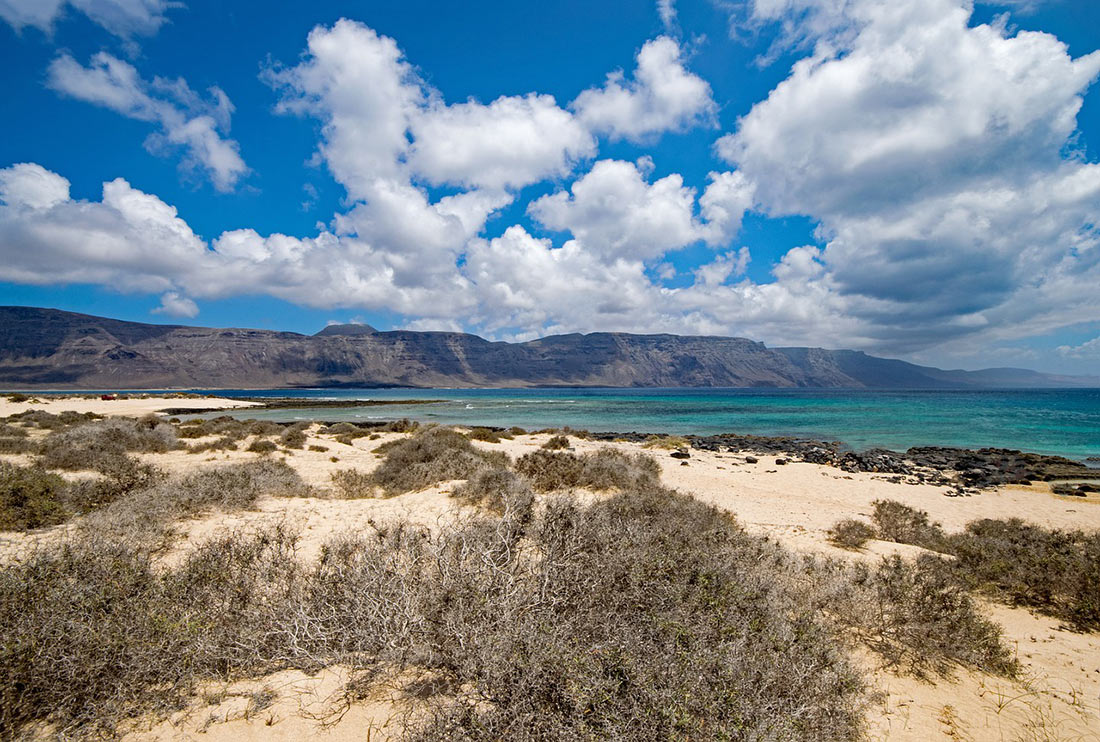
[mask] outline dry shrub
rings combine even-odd
[[[0,462],[0,530],[20,531],[58,524],[66,520],[70,516],[65,503],[65,491],[69,488],[64,478],[36,467],[22,467]]]
[[[252,672],[284,663],[263,659],[276,657],[278,640],[270,635],[287,603],[277,590],[291,584],[297,569],[292,537],[278,529],[249,538],[234,537],[199,547],[180,569],[161,576],[150,569],[150,553],[130,544],[87,537],[36,553],[22,565],[0,568],[0,679],[0,738],[13,739],[39,723],[49,722],[57,739],[113,737],[118,721],[143,713],[165,714],[183,707],[201,680],[229,679],[244,670]]]
[[[246,451],[266,456],[278,450],[278,446],[272,441],[261,438],[254,439],[246,449]]]
[[[196,454],[214,451],[233,451],[237,450],[237,439],[231,436],[223,436],[210,441],[193,444],[187,447],[188,453]]]
[[[37,446],[31,441],[26,438],[24,431],[24,436],[0,436],[0,453],[9,454],[18,454],[31,453],[37,451]]]
[[[951,551],[956,557],[956,569],[969,584],[1011,604],[1030,607],[1065,621],[1079,630],[1100,630],[1100,532],[1065,531],[1047,529],[1025,523],[1019,519],[1001,520],[984,519],[970,523],[965,532],[951,537]]]
[[[193,472],[168,478],[162,476],[130,491],[125,497],[117,497],[105,508],[86,519],[83,524],[88,533],[103,532],[137,538],[143,541],[155,541],[164,537],[164,529],[174,521],[213,510],[230,511],[250,508],[260,496],[282,497],[311,496],[314,492],[289,465],[282,461],[264,459],[245,462],[204,467]]]
[[[331,480],[338,495],[345,499],[357,499],[373,497],[377,496],[377,487],[371,475],[356,469],[343,469],[332,472]]]
[[[251,420],[246,421],[248,428],[248,434],[260,437],[268,437],[281,435],[284,430],[284,426],[275,422],[259,420]]]
[[[539,450],[526,454],[516,462],[516,471],[528,479],[536,491],[547,492],[578,487],[596,490],[621,489],[652,484],[658,480],[660,472],[659,465],[650,457],[644,454],[629,455],[608,447],[597,451],[580,455],[569,453]]]
[[[253,677],[293,666],[310,672],[336,663],[362,674],[380,666],[419,671],[436,682],[421,685],[421,705],[406,733],[413,740],[703,739],[850,740],[862,737],[862,681],[842,652],[841,633],[855,630],[875,649],[902,662],[946,655],[961,663],[988,663],[994,652],[973,650],[986,627],[972,628],[973,608],[939,572],[894,561],[863,571],[792,555],[770,541],[744,533],[726,513],[650,484],[584,507],[568,497],[551,498],[541,510],[504,506],[504,516],[467,518],[433,532],[403,524],[330,541],[313,569],[300,566],[293,536],[281,528],[250,535],[232,534],[198,547],[181,567],[162,572],[150,570],[151,552],[130,542],[104,540],[101,530],[37,553],[21,564],[0,567],[0,735],[15,738],[48,719],[63,739],[111,736],[119,720],[143,713],[164,716],[183,706],[204,681]],[[469,492],[522,491],[522,483],[500,471],[475,475]],[[190,481],[171,488],[209,489],[208,503],[215,488]]]
[[[321,453],[326,452],[329,450],[327,447],[319,445],[311,445],[308,447],[308,451]]]
[[[307,440],[306,434],[299,430],[288,430],[281,436],[280,441],[282,445],[289,449],[303,449]]]
[[[948,548],[946,536],[938,524],[931,522],[927,512],[918,510],[893,500],[875,500],[872,517],[878,536],[882,540],[919,546],[934,551],[944,551]]]
[[[834,613],[856,630],[861,640],[892,665],[897,665],[921,677],[933,674],[948,676],[955,665],[974,667],[993,674],[1012,677],[1018,672],[1017,663],[1004,643],[1000,627],[982,616],[973,599],[954,573],[948,561],[938,556],[924,555],[910,563],[895,554],[883,559],[874,571],[865,565],[856,565],[847,594],[833,604]]]
[[[841,654],[818,615],[777,584],[758,558],[761,541],[745,535],[728,517],[691,499],[654,488],[621,494],[586,509],[567,499],[557,499],[527,528],[528,548],[517,550],[512,518],[469,526],[435,546],[423,577],[433,599],[419,637],[425,664],[450,692],[427,698],[425,721],[410,733],[413,740],[734,739],[849,740],[861,736],[861,680]]]
[[[534,496],[530,486],[524,479],[508,469],[482,469],[471,476],[468,481],[458,486],[451,495],[469,505],[481,505],[498,514],[503,514],[509,511],[530,511],[534,501]]]
[[[471,440],[477,440],[492,443],[498,443],[504,440],[512,439],[514,436],[507,431],[492,429],[484,427],[474,427],[466,436]]]
[[[682,449],[690,448],[690,442],[687,438],[680,436],[663,435],[659,436],[654,435],[647,438],[642,447],[648,448],[669,450]]]
[[[554,435],[541,446],[542,449],[554,451],[555,450],[562,450],[570,448],[570,443],[568,437],[563,435]]]
[[[208,420],[200,419],[193,419],[182,423],[178,429],[178,437],[183,438],[197,438],[215,435],[231,438],[237,442],[249,435],[250,423],[228,416],[223,415]]]
[[[8,416],[7,420],[43,429],[56,431],[98,420],[104,419],[104,416],[93,413],[79,413],[72,411],[63,411],[56,415],[42,410],[28,410]]]
[[[861,549],[868,540],[876,537],[876,532],[873,527],[861,521],[850,519],[838,521],[829,531],[829,538],[832,543],[843,548],[854,550]]]
[[[174,427],[152,416],[148,416],[140,419],[113,418],[83,424],[51,433],[41,444],[40,459],[43,466],[50,469],[103,471],[128,452],[160,453],[176,449],[179,445]]]
[[[507,456],[500,452],[487,452],[476,449],[464,435],[447,428],[436,427],[427,429],[412,437],[399,440],[386,449],[384,459],[373,473],[373,480],[389,495],[418,490],[443,481],[459,479],[467,479],[480,469],[506,466],[509,461]]]

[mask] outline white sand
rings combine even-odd
[[[926,511],[949,531],[958,531],[973,519],[1017,517],[1047,527],[1100,529],[1100,497],[1055,497],[1048,486],[1004,487],[968,497],[947,497],[948,487],[890,483],[882,475],[847,473],[821,465],[794,462],[776,466],[774,455],[760,454],[758,464],[745,464],[743,455],[693,451],[686,467],[662,450],[654,450],[666,484],[734,514],[749,531],[770,535],[791,548],[851,559],[875,559],[884,553],[919,554],[917,547],[875,542],[859,554],[829,545],[826,531],[840,518],[867,517],[875,499],[895,499]],[[970,671],[959,671],[953,679],[932,683],[901,676],[877,666],[872,656],[863,657],[879,699],[868,710],[873,740],[1100,740],[1100,635],[1079,634],[1060,629],[1057,621],[1019,609],[983,603],[985,612],[1004,627],[1007,641],[1015,647],[1028,675],[1017,683]],[[399,724],[388,719],[408,709],[389,686],[379,686],[367,700],[358,701],[329,728],[316,719],[316,704],[330,703],[343,675],[332,667],[315,678],[292,672],[260,679],[217,704],[197,707],[132,738],[226,740],[365,739],[368,726],[374,741],[392,739]],[[452,483],[389,499],[263,498],[252,511],[212,515],[179,524],[183,537],[165,563],[176,561],[192,546],[220,532],[279,522],[289,523],[301,533],[300,558],[315,559],[321,544],[334,534],[400,518],[430,527],[471,512],[449,497]],[[286,457],[309,484],[327,489],[332,471],[343,468],[372,469],[380,459],[369,451],[395,434],[375,440],[360,438],[348,447],[312,429],[308,445],[326,446],[327,452],[297,451]],[[214,400],[149,399],[127,404],[94,400],[55,404],[51,410],[72,409],[119,414],[141,414],[167,407],[214,406]],[[202,463],[250,459],[256,456],[242,451],[202,455],[175,452],[142,457],[169,471],[187,471]],[[498,444],[476,443],[517,457],[540,446],[549,436],[524,436]],[[248,712],[247,687],[277,686],[278,697],[273,707],[258,713]],[[579,453],[608,445],[632,452],[643,450],[638,444],[602,444],[571,439]],[[65,527],[29,536],[4,535],[8,540],[47,539]]]
[[[37,397],[28,395],[33,402],[11,402],[7,396],[0,395],[0,418],[30,410],[42,410],[55,414],[63,411],[88,412],[102,415],[137,417],[173,408],[202,409],[234,409],[260,405],[256,402],[233,400],[215,397],[197,397],[129,396],[111,400],[103,400],[97,397],[91,398],[48,395]]]

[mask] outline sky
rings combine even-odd
[[[1088,0],[685,0],[438,3],[434,1],[282,3],[202,0],[0,0],[0,303],[43,306],[146,322],[267,328],[312,333],[333,322],[365,322],[381,329],[452,330],[512,341],[570,332],[615,331],[744,336],[769,344],[848,348],[950,368],[1017,366],[1061,373],[1100,375],[1100,44],[1100,3]]]

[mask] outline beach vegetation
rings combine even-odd
[[[862,549],[868,540],[876,538],[877,532],[875,528],[865,522],[853,519],[844,519],[835,524],[829,531],[829,538],[832,543],[845,549],[854,550]]]
[[[610,448],[604,448],[596,451],[579,455],[567,452],[544,450],[536,450],[517,459],[515,470],[528,479],[537,492],[548,492],[580,487],[595,490],[624,489],[631,487],[651,484],[659,478],[660,470],[655,460],[644,454],[629,454]]]
[[[481,469],[507,466],[511,462],[505,453],[494,451],[485,451],[475,448],[467,437],[451,429],[442,427],[429,427],[409,437],[384,444],[375,449],[375,453],[380,453],[385,457],[373,473],[373,480],[388,496],[418,490],[440,482],[468,478]]]
[[[541,448],[552,451],[569,449],[571,445],[567,436],[561,435],[554,435],[542,444]]]

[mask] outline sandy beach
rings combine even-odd
[[[729,512],[750,532],[767,535],[793,550],[842,559],[873,561],[890,552],[910,557],[923,552],[919,547],[876,541],[857,553],[830,544],[827,530],[841,518],[866,519],[876,499],[894,499],[925,511],[948,532],[961,531],[972,519],[1016,517],[1037,525],[1065,529],[1100,529],[1100,496],[1066,497],[1052,494],[1050,484],[1001,487],[965,497],[950,497],[950,488],[892,482],[883,475],[847,472],[821,465],[794,461],[778,465],[774,455],[761,454],[753,464],[744,455],[693,450],[685,461],[635,443],[599,443],[570,437],[574,450],[581,453],[606,446],[653,455],[661,465],[662,480],[669,486]],[[868,712],[873,740],[1100,740],[1100,635],[1076,633],[1025,609],[983,602],[983,611],[1002,626],[1024,669],[1022,680],[1012,681],[962,669],[950,680],[922,681],[878,666],[872,656],[862,658],[876,693]],[[339,686],[340,668],[330,668],[315,677],[292,671],[254,681],[275,693],[272,702],[259,712],[249,710],[249,683],[223,689],[222,700],[209,706],[199,703],[152,728],[133,731],[130,740],[293,740],[309,736],[340,741],[363,738],[369,726],[373,742],[395,738],[395,716],[407,709],[407,701],[382,688],[340,709],[331,706],[332,691]],[[261,498],[254,509],[195,518],[179,524],[180,539],[163,559],[173,564],[194,545],[222,532],[253,528],[276,522],[292,526],[300,535],[298,559],[315,560],[324,540],[362,524],[405,520],[431,527],[471,510],[450,497],[456,481],[386,499]],[[320,491],[330,488],[333,471],[351,468],[369,473],[382,459],[372,449],[404,434],[390,433],[343,443],[314,425],[303,450],[275,452]],[[135,416],[175,407],[240,407],[247,403],[213,399],[146,398],[121,400],[53,399],[36,404],[0,402],[0,417],[33,408]],[[142,459],[170,472],[190,471],[198,465],[257,459],[257,454],[241,450],[197,455],[179,451],[141,455]],[[29,534],[0,534],[0,558],[17,560],[29,545],[64,537],[69,524]],[[522,435],[498,443],[474,442],[479,448],[506,452],[513,459],[541,447],[550,435]]]

